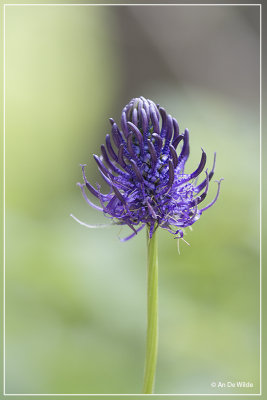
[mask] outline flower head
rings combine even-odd
[[[106,135],[105,145],[101,145],[101,156],[94,155],[99,171],[110,189],[109,193],[103,195],[99,183],[95,189],[88,181],[85,174],[85,165],[82,165],[84,183],[79,184],[85,199],[89,205],[101,211],[117,225],[127,225],[135,232],[124,240],[128,240],[132,237],[146,225],[148,225],[150,238],[158,227],[162,227],[180,238],[183,238],[183,228],[190,226],[199,219],[202,213],[215,203],[219,194],[221,181],[219,181],[217,193],[213,201],[201,209],[200,204],[206,198],[209,187],[209,182],[213,176],[214,172],[216,154],[214,154],[213,166],[210,172],[205,171],[205,176],[201,183],[196,184],[196,179],[204,169],[206,162],[206,154],[203,149],[199,164],[195,171],[189,174],[184,172],[185,164],[189,156],[189,133],[187,129],[180,135],[177,121],[163,109],[150,100],[140,96],[140,98],[134,98],[123,108],[121,118],[120,127],[111,119],[111,134]],[[85,193],[85,188],[100,201],[100,206],[92,203]],[[180,149],[177,155],[178,144]]]

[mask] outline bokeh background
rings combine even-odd
[[[224,177],[219,201],[194,226],[186,237],[190,247],[181,242],[181,256],[172,236],[164,232],[159,233],[159,354],[155,393],[259,393],[259,387],[259,134],[259,7],[210,6],[206,7],[166,6],[125,6],[52,7],[46,6],[6,7],[6,344],[6,393],[140,393],[142,386],[145,346],[146,314],[146,247],[145,231],[128,243],[122,243],[117,239],[127,235],[127,229],[111,228],[88,231],[69,217],[70,213],[90,224],[107,222],[103,216],[86,205],[76,184],[81,178],[80,163],[87,163],[87,175],[93,183],[101,180],[91,154],[100,152],[99,148],[110,128],[108,117],[119,119],[121,109],[133,97],[143,95],[164,106],[178,121],[182,129],[190,130],[191,153],[188,172],[199,163],[202,146],[208,154],[208,166],[212,166],[213,152],[217,151],[216,179]],[[250,381],[254,388],[213,389],[210,384],[219,381]],[[218,185],[212,182],[208,202],[214,197]]]

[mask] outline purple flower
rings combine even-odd
[[[151,100],[141,97],[132,99],[122,110],[120,127],[111,119],[111,135],[107,134],[105,145],[101,145],[101,156],[94,155],[100,173],[110,189],[109,193],[103,195],[99,183],[95,189],[88,181],[85,174],[85,165],[82,165],[84,183],[79,184],[85,199],[89,205],[102,212],[117,225],[127,225],[135,232],[123,240],[129,240],[142,229],[145,225],[149,225],[150,239],[155,230],[159,227],[164,228],[179,238],[183,238],[183,228],[190,226],[200,218],[201,214],[215,203],[219,195],[221,179],[218,183],[217,193],[213,201],[202,209],[200,205],[207,196],[210,181],[214,173],[216,153],[211,171],[205,171],[206,175],[200,184],[195,181],[204,169],[206,162],[206,154],[203,149],[199,164],[195,171],[189,174],[184,172],[186,162],[189,155],[189,133],[187,129],[180,135],[177,121],[162,108],[158,106]],[[100,201],[100,206],[95,204],[86,196],[85,188]],[[178,144],[180,149],[177,155]]]

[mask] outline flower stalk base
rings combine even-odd
[[[157,359],[158,337],[158,263],[157,240],[157,230],[153,232],[154,233],[150,239],[150,229],[147,225],[147,326],[146,349],[145,370],[143,392],[145,394],[152,394],[154,385],[156,368]]]

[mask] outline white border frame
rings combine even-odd
[[[4,55],[3,78],[3,95],[4,99],[3,106],[3,396],[49,396],[98,396],[96,397],[103,396],[157,396],[262,396],[262,150],[261,146],[262,140],[262,3],[248,4],[244,3],[226,4],[228,3],[216,4],[209,4],[205,3],[201,4],[188,4],[182,3],[170,4],[153,4],[149,3],[139,4],[69,4],[18,4],[12,3],[14,4],[3,4],[3,47]],[[16,6],[23,7],[26,6],[80,6],[84,7],[91,6],[105,6],[109,7],[124,6],[157,6],[161,7],[176,6],[184,6],[188,7],[193,6],[212,6],[226,6],[230,7],[235,6],[252,6],[260,8],[260,69],[259,73],[260,77],[260,150],[259,158],[260,164],[259,176],[260,180],[260,200],[259,204],[260,210],[260,291],[260,320],[259,324],[260,332],[260,341],[259,345],[260,357],[259,356],[260,364],[260,393],[244,393],[240,394],[234,393],[217,393],[198,394],[194,393],[190,394],[27,394],[5,393],[5,382],[6,374],[5,367],[6,363],[5,346],[5,258],[5,234],[6,230],[5,209],[5,104],[6,92],[5,79],[6,75],[5,62],[6,51],[5,40],[5,13],[6,7],[12,7]]]

